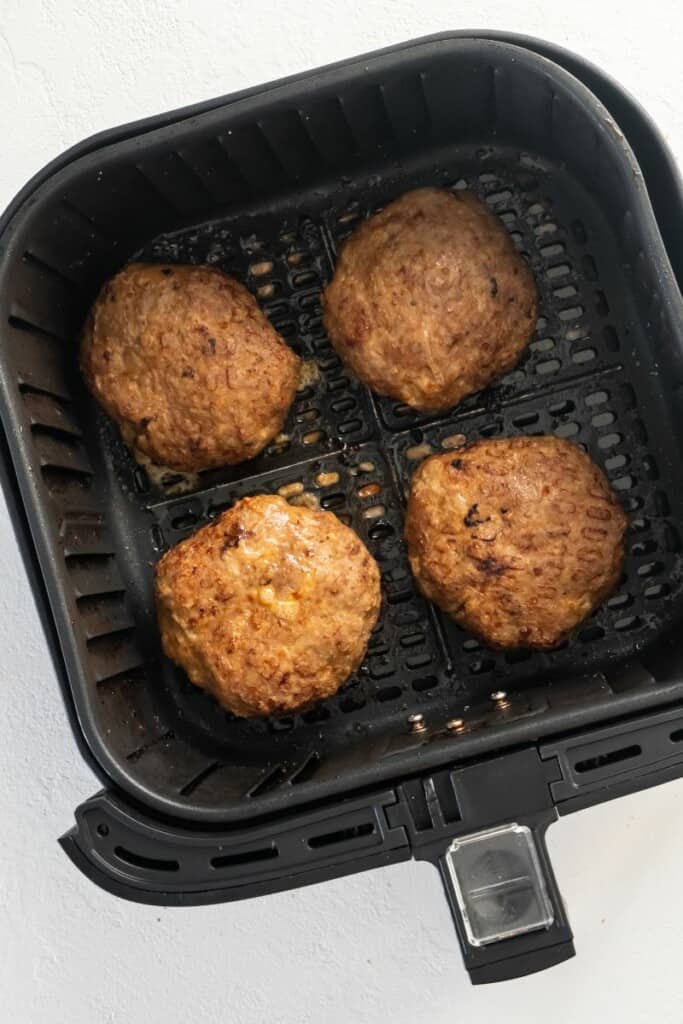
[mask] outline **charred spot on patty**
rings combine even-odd
[[[251,532],[246,530],[240,523],[236,522],[231,524],[229,528],[225,531],[223,543],[221,548],[221,552],[238,547],[241,540],[251,535]],[[215,525],[219,523],[218,519]]]
[[[469,509],[463,520],[465,526],[469,528],[475,527],[490,521],[491,516],[479,517],[479,508],[477,503],[474,503]]]
[[[509,567],[501,562],[496,558],[492,556],[484,558],[473,558],[479,570],[487,576],[496,577],[500,576],[506,572]]]

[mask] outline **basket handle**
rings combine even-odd
[[[453,916],[465,963],[473,985],[506,980],[538,972],[574,956],[573,938],[545,845],[545,830],[556,815],[552,810],[548,815],[527,824],[513,822],[455,838],[439,861],[441,876]]]

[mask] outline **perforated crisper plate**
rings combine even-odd
[[[61,640],[79,719],[95,755],[116,782],[156,809],[201,820],[234,820],[364,785],[414,767],[563,728],[565,710],[584,723],[612,713],[638,689],[638,700],[656,702],[659,682],[639,657],[676,620],[681,599],[681,467],[673,393],[681,349],[670,307],[656,291],[662,280],[644,253],[656,251],[652,225],[623,210],[638,187],[635,166],[594,98],[567,75],[530,53],[500,44],[453,41],[422,46],[273,90],[96,154],[63,171],[45,200],[50,216],[35,205],[7,259],[17,257],[11,282],[6,267],[3,412]],[[233,718],[161,656],[153,599],[153,568],[161,553],[246,494],[277,493],[331,510],[357,531],[381,566],[383,607],[362,668],[333,698],[291,718],[245,721]],[[411,473],[423,456],[478,438],[552,432],[582,445],[605,471],[629,515],[628,554],[619,590],[562,647],[550,653],[488,651],[420,597],[410,574],[402,535],[405,498]],[[130,457],[113,425],[86,394],[77,372],[73,338],[102,280],[132,256],[160,261],[210,263],[244,279],[277,329],[306,361],[308,371],[281,436],[252,462],[186,479],[173,474],[153,478]],[[410,188],[423,185],[474,189],[496,212],[533,268],[541,296],[535,336],[517,369],[443,416],[429,418],[372,394],[343,367],[323,331],[319,290],[330,277],[339,245],[361,218]],[[408,715],[422,712],[428,729],[411,732]],[[457,736],[445,728],[453,716],[466,722]],[[509,700],[492,704],[490,693],[503,687]]]
[[[501,163],[491,151],[463,155],[456,168],[417,173],[400,188],[429,183],[476,190],[498,214],[533,267],[541,297],[537,330],[518,368],[450,413],[428,421],[404,407],[369,394],[342,365],[323,332],[319,290],[331,271],[337,246],[366,212],[378,209],[397,187],[375,185],[365,206],[352,202],[284,223],[258,218],[233,226],[215,224],[157,239],[141,252],[141,258],[211,263],[245,279],[271,319],[314,369],[312,382],[300,393],[284,432],[284,446],[271,446],[251,468],[234,467],[204,475],[198,491],[170,501],[145,481],[121,445],[115,450],[121,475],[131,474],[151,517],[149,562],[245,494],[282,492],[294,501],[308,500],[334,512],[358,532],[382,568],[384,606],[361,671],[335,697],[300,715],[271,721],[237,722],[168,663],[162,662],[173,713],[181,713],[184,726],[220,758],[225,746],[251,764],[272,752],[272,736],[315,727],[317,743],[326,743],[331,725],[364,729],[407,714],[418,696],[421,708],[432,699],[481,696],[502,685],[602,666],[629,653],[659,630],[667,609],[679,593],[679,537],[666,492],[671,488],[649,450],[649,435],[623,362],[622,325],[612,309],[598,266],[605,261],[589,217],[556,170],[526,160]],[[413,469],[428,452],[452,448],[477,438],[553,432],[584,447],[604,470],[630,515],[628,557],[619,590],[559,650],[496,652],[487,649],[417,595],[402,542],[404,501]],[[336,473],[339,482],[322,488],[316,481]],[[171,476],[169,491],[177,490],[177,479]],[[353,445],[353,437],[373,439]]]

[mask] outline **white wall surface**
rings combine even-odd
[[[0,505],[0,824],[0,1021],[10,1024],[263,1024],[326,1024],[485,1022],[682,1024],[683,908],[680,879],[683,844],[683,783],[675,783],[581,813],[552,826],[548,841],[576,935],[577,958],[540,976],[475,990],[468,983],[437,874],[429,866],[409,864],[239,904],[188,910],[157,909],[125,903],[97,889],[71,866],[54,841],[71,824],[73,808],[99,786],[76,752],[4,506]],[[683,22],[678,0],[631,4],[562,0],[384,2],[331,0],[233,2],[0,0],[0,207],[45,162],[79,139],[100,129],[420,35],[451,28],[502,28],[542,36],[581,53],[606,69],[637,95],[659,124],[678,159],[683,163],[683,114],[680,52]]]

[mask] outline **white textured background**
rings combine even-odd
[[[466,977],[438,877],[429,866],[410,864],[244,903],[190,910],[165,910],[124,903],[98,890],[77,873],[56,845],[55,838],[71,824],[73,807],[98,788],[73,743],[7,516],[0,504],[0,829],[0,1020],[13,1024],[214,1024],[317,1024],[510,1022],[682,1024],[680,959],[683,942],[683,899],[679,885],[683,848],[683,782],[580,813],[552,827],[548,841],[574,929],[579,957],[540,976],[474,990]],[[678,159],[683,164],[683,97],[680,50],[683,22],[679,0],[657,0],[645,5],[559,0],[389,2],[326,0],[180,2],[0,0],[0,207],[45,162],[79,139],[100,129],[427,33],[453,28],[501,28],[541,36],[576,50],[605,68],[637,95],[659,124]]]

